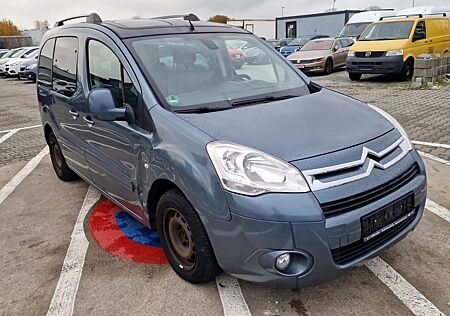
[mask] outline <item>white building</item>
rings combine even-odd
[[[227,24],[242,28],[247,30],[251,32],[260,37],[263,37],[267,39],[271,39],[275,38],[275,19],[232,19],[227,22]]]

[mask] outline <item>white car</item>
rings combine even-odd
[[[23,57],[26,58],[24,56],[29,54],[39,49],[39,47],[35,46],[31,46],[33,47],[25,47],[15,50],[12,54],[5,58],[9,53],[2,58],[0,60],[0,75],[5,73],[5,68],[6,64],[10,62],[14,59],[18,59]]]
[[[349,37],[353,39],[357,39],[364,31],[370,24],[380,19],[382,17],[393,16],[397,13],[393,10],[377,10],[373,11],[367,11],[354,14],[349,20],[340,33],[339,37]]]
[[[5,75],[11,77],[19,77],[20,79],[20,74],[24,72],[26,67],[27,66],[31,64],[36,63],[38,58],[38,50],[35,50],[28,54],[26,54],[21,58],[13,59],[5,64]]]

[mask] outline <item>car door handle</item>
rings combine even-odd
[[[74,120],[79,117],[79,113],[76,111],[72,109],[72,110],[69,111],[69,112],[72,116]]]
[[[90,128],[91,127],[96,123],[88,117],[84,116],[86,117],[83,117],[83,119],[87,124]]]

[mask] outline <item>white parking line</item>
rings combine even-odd
[[[441,148],[450,149],[450,145],[446,144],[436,143],[427,142],[419,141],[411,141],[413,144],[420,145],[428,146],[433,147]]]
[[[1,188],[0,193],[0,204],[4,203],[3,202],[28,175],[34,170],[43,158],[45,156],[50,152],[47,145],[40,153],[29,161],[10,181]]]
[[[219,295],[222,303],[224,314],[226,316],[251,316],[250,311],[243,295],[237,279],[224,273],[222,275],[216,278],[216,282],[218,289]]]
[[[11,131],[7,133],[1,137],[0,138],[0,144],[7,140],[8,139],[12,136],[18,131],[16,130],[12,130],[14,131]]]
[[[422,156],[433,160],[449,166],[450,166],[450,161],[448,161],[439,157],[437,157],[433,155],[419,151],[417,152]]]
[[[425,208],[437,215],[443,219],[450,223],[450,210],[449,210],[434,202],[428,199],[427,198]]]
[[[377,257],[367,263],[366,265],[384,284],[388,286],[391,291],[417,316],[432,316],[439,315],[446,316],[440,310],[425,297],[395,270],[379,257]]]
[[[90,186],[86,195],[72,233],[70,243],[64,260],[60,277],[51,302],[48,310],[47,315],[54,315],[71,316],[73,312],[75,300],[85,260],[85,258],[89,243],[84,232],[83,225],[85,217],[88,212],[100,198],[100,194],[97,190]]]
[[[34,125],[32,126],[17,128],[13,129],[5,130],[0,131],[0,133],[8,133],[14,131],[16,132],[22,130],[30,129],[40,127],[43,125]]]

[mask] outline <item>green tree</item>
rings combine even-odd
[[[9,20],[4,19],[0,21],[0,36],[20,36],[21,34],[20,30],[18,28],[13,22]]]
[[[210,17],[208,21],[213,22],[221,23],[226,24],[231,19],[227,16],[223,15],[216,15],[211,17]]]

